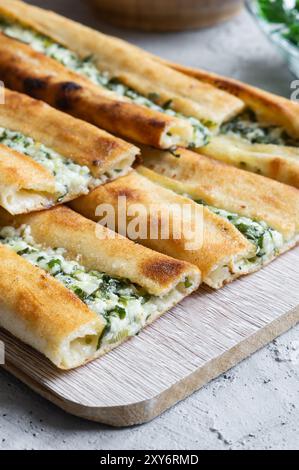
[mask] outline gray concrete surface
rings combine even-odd
[[[77,419],[67,415],[29,390],[19,382],[4,372],[0,372],[0,448],[8,449],[174,449],[299,449],[299,326],[248,359],[151,423],[135,428],[116,430]],[[286,96],[290,96],[290,82],[293,78],[277,53],[268,43],[245,12],[229,22],[208,30],[174,34],[146,34],[117,30],[96,20],[84,2],[73,0],[30,1],[43,6],[47,6],[97,27],[102,30],[125,38],[153,52],[189,65],[198,66],[242,79]]]

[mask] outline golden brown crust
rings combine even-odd
[[[151,110],[142,106],[138,106],[121,97],[117,97],[112,93],[99,86],[93,85],[90,81],[79,75],[70,71],[53,59],[49,58],[26,45],[0,34],[0,74],[2,79],[8,87],[45,101],[52,106],[106,130],[138,142],[164,148],[165,135],[172,126],[178,127],[183,135],[183,141],[191,142],[193,131],[191,124],[185,121],[160,113]]]
[[[66,335],[70,334],[74,329],[82,325],[82,322],[87,323],[96,317],[78,297],[51,276],[47,274],[42,270],[32,265],[21,257],[16,254],[10,249],[0,244],[0,256],[1,260],[0,273],[0,287],[1,303],[14,310],[30,327],[34,326],[42,338],[47,329],[47,336],[56,337],[58,342]],[[61,312],[62,308],[64,312],[62,316]]]
[[[8,248],[0,244],[0,304],[1,308],[0,325],[47,356],[59,367],[63,367],[61,361],[63,357],[63,343],[75,334],[82,328],[92,326],[93,331],[98,335],[103,331],[104,325],[101,319],[87,308],[80,300],[60,283],[40,269],[35,267]]]
[[[0,11],[18,20],[26,23],[33,28],[51,37],[60,43],[72,49],[81,57],[93,56],[100,68],[121,79],[130,86],[146,96],[150,93],[158,93],[160,105],[171,99],[176,110],[192,116],[219,124],[230,117],[238,113],[244,106],[242,101],[229,94],[207,84],[201,83],[175,71],[165,65],[156,63],[147,53],[119,39],[105,35],[49,11],[30,6],[22,2],[2,0],[0,4]]]
[[[167,64],[177,70],[202,82],[210,84],[239,98],[246,103],[249,107],[253,109],[260,118],[265,121],[285,128],[292,137],[299,138],[299,104],[285,98],[263,90],[239,81],[199,69],[192,68],[172,63],[156,58],[157,60]]]
[[[66,207],[57,207],[48,211],[17,217],[16,222],[30,225],[34,239],[38,242],[48,246],[65,248],[69,257],[75,259],[80,253],[80,260],[87,269],[95,269],[113,276],[125,278],[143,287],[150,293],[156,295],[163,295],[175,287],[181,280],[188,276],[198,279],[198,270],[191,265],[154,252],[134,243],[126,238],[116,234],[102,226],[88,220]],[[156,267],[160,266],[159,273]]]
[[[139,237],[138,241],[144,245],[163,253],[194,264],[200,269],[204,280],[215,267],[225,263],[230,259],[251,254],[253,247],[231,224],[206,209],[202,211],[202,207],[190,200],[176,194],[153,183],[148,179],[132,171],[132,174],[98,188],[87,196],[80,198],[70,204],[72,208],[90,219],[97,221],[96,209],[100,203],[111,204],[115,209],[117,214],[119,196],[127,196],[127,207],[132,209],[134,204],[141,204],[147,210],[142,219],[148,229],[146,237]],[[157,225],[161,226],[163,222],[169,224],[170,236],[165,239],[159,232],[158,237],[150,237],[149,228],[153,215],[150,211],[153,206],[158,212],[154,215]],[[182,204],[190,206],[191,211],[184,214],[184,219],[182,212],[175,211],[171,213],[171,208],[177,205],[181,208]],[[190,246],[190,242],[196,242],[196,238],[190,240],[189,227],[192,234],[199,234],[201,243],[196,249]],[[177,240],[174,234],[175,227],[182,227],[183,231],[181,237]],[[127,221],[127,226],[132,219],[128,214]]]
[[[181,158],[176,158],[168,152],[157,151],[150,149],[143,149],[144,165],[157,173],[153,174],[143,167],[137,168],[141,173],[152,178],[181,193],[189,194],[193,199],[202,199],[208,204],[258,220],[263,220],[275,229],[283,233],[287,240],[294,238],[299,231],[299,190],[261,176],[237,169],[225,164],[201,155],[182,149],[176,151]]]
[[[19,131],[79,164],[88,166],[95,178],[116,167],[121,160],[128,168],[133,163],[134,157],[138,152],[137,148],[85,122],[81,121],[54,109],[42,102],[31,98],[25,95],[5,89],[5,104],[0,107],[0,126],[13,130]]]

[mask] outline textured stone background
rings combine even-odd
[[[207,386],[154,421],[141,427],[118,430],[83,421],[67,415],[29,390],[19,382],[4,372],[0,372],[0,447],[6,449],[172,449],[299,449],[299,379],[299,354],[295,353],[299,346],[299,327],[297,327]],[[32,0],[31,3],[49,7],[97,27],[102,30],[125,38],[157,54],[189,65],[198,66],[235,77],[289,97],[292,77],[280,57],[258,30],[245,11],[232,21],[207,30],[174,34],[146,34],[117,30],[96,20],[82,0],[52,0],[42,1]]]

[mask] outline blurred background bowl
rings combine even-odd
[[[209,26],[228,19],[239,11],[243,4],[243,0],[88,0],[98,11],[101,18],[119,26],[123,27],[149,31],[170,31],[190,29]]]

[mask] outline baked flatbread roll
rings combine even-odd
[[[155,61],[145,52],[119,39],[107,36],[56,14],[16,0],[0,0],[0,76],[12,88],[26,92],[74,115],[124,137],[160,148],[169,148],[176,145],[200,147],[208,142],[211,131],[217,129],[220,125],[240,112],[244,107],[243,101],[206,83],[202,83]]]
[[[26,4],[17,0],[0,0],[0,30],[2,34],[0,45],[0,75],[11,88],[26,92],[74,115],[134,141],[160,148],[171,148],[179,145],[194,148],[202,148],[200,152],[238,167],[299,187],[299,136],[298,104],[247,85],[206,72],[169,63],[119,39],[107,36],[50,12]]]
[[[265,221],[272,228],[281,232],[287,240],[294,238],[299,230],[299,190],[262,176],[253,174],[233,167],[200,154],[181,149],[177,149],[175,156],[168,152],[163,152],[143,147],[142,152],[144,166],[137,169],[141,174],[146,173],[153,179],[157,178],[157,183],[161,182],[169,188],[180,194],[188,195],[194,200],[202,200],[208,205],[218,207],[225,210],[238,213],[242,216],[257,220]]]
[[[56,204],[63,203],[88,192],[103,183],[129,172],[139,150],[135,147],[89,124],[57,111],[41,101],[37,101],[25,95],[5,89],[5,104],[0,105],[0,205],[12,214],[19,214],[51,207]]]
[[[295,102],[275,94],[234,79],[226,77],[204,70],[187,67],[179,64],[175,64],[165,61],[158,57],[154,58],[203,83],[207,83],[236,97],[242,100],[248,108],[252,109],[262,121],[270,122],[285,129],[292,138],[299,139],[299,117],[298,113],[299,105]]]
[[[203,233],[202,244],[196,249],[188,249],[188,238],[183,235],[179,240],[171,236],[167,239],[155,238],[138,239],[139,242],[160,252],[191,262],[200,268],[204,282],[214,288],[218,288],[238,277],[260,269],[280,254],[296,245],[299,239],[299,191],[293,188],[263,177],[239,170],[211,159],[183,149],[178,149],[175,157],[171,153],[150,149],[143,149],[144,165],[136,168],[137,172],[105,185],[71,203],[73,209],[94,220],[98,220],[100,204],[108,203],[118,208],[120,196],[126,196],[128,209],[139,203],[149,209],[144,216],[149,224],[151,207],[160,207],[159,224],[164,220],[168,221],[173,205],[178,204],[182,206],[188,204],[195,207],[191,213],[191,220],[182,212],[175,212],[173,217],[177,223],[193,227],[193,233],[197,224],[203,224]],[[136,214],[130,213],[127,225]],[[170,233],[174,225],[171,219]],[[203,218],[199,217],[203,210]]]
[[[162,152],[144,148],[143,154],[145,167],[138,167],[141,174],[145,175],[157,183],[171,189],[180,194],[186,195],[198,203],[203,205],[213,212],[226,219],[232,224],[247,238],[255,244],[258,257],[258,264],[263,264],[295,245],[299,238],[299,190],[259,175],[254,175],[245,171],[237,169],[199,154],[178,148],[176,158],[168,152]]]
[[[243,169],[270,177],[279,181],[299,188],[299,105],[295,102],[246,84],[239,81],[198,69],[194,69],[162,61],[165,64],[171,66],[190,77],[195,78],[201,83],[209,84],[240,98],[246,105],[246,110],[222,125],[219,134],[213,137],[207,147],[201,149],[200,152]],[[160,62],[160,58],[155,58]]]
[[[98,222],[107,224],[111,228],[122,231],[119,221],[123,222],[123,215],[119,216],[120,211],[125,207],[120,199],[126,197],[126,235],[138,242],[157,251],[194,264],[201,270],[203,281],[211,287],[218,289],[225,284],[242,275],[248,273],[252,266],[245,261],[255,256],[255,248],[232,224],[186,197],[177,194],[156,184],[149,179],[134,171],[127,176],[98,188],[87,196],[79,198],[71,203],[71,207],[86,217]],[[107,204],[115,209],[115,218],[103,218],[103,213]],[[141,227],[146,227],[146,231],[131,230],[131,226],[138,223]],[[142,171],[142,167],[138,167],[137,171]]]
[[[50,210],[14,218],[7,213],[1,213],[0,244],[0,326],[45,355],[59,368],[70,369],[81,365],[106,353],[134,335],[198,287],[200,282],[200,272],[195,266],[154,252],[84,218],[70,209],[61,206]]]

